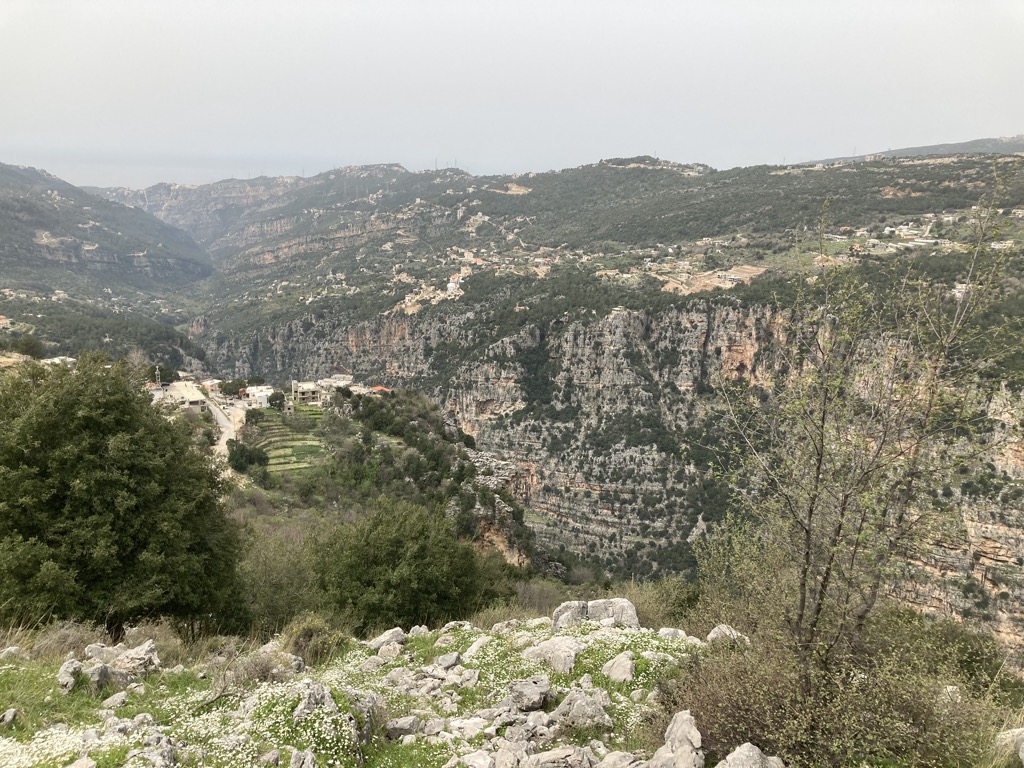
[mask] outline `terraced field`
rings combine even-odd
[[[270,460],[266,469],[270,472],[281,472],[307,469],[322,460],[325,456],[323,445],[314,434],[323,413],[320,408],[313,406],[298,406],[294,416],[289,416],[272,409],[263,410],[264,418],[259,424],[259,438],[251,444],[266,450]]]

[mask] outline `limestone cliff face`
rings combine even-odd
[[[280,380],[320,377],[339,369],[351,371],[358,381],[429,389],[461,429],[476,438],[479,447],[515,465],[511,485],[534,514],[531,524],[548,547],[564,545],[611,562],[657,555],[664,565],[637,565],[641,568],[673,567],[701,511],[686,495],[701,478],[684,459],[686,446],[681,435],[703,417],[705,408],[697,392],[719,378],[761,375],[761,366],[770,361],[780,319],[764,308],[737,308],[726,303],[696,302],[688,308],[658,313],[617,308],[603,317],[559,318],[543,328],[529,325],[488,343],[472,312],[416,315],[392,314],[350,326],[306,317],[271,328],[249,338],[210,339],[209,356],[224,374],[244,376],[253,369]]]
[[[531,511],[527,521],[549,551],[564,546],[598,560],[619,573],[648,572],[685,565],[692,532],[710,519],[698,490],[707,479],[686,460],[687,430],[707,418],[709,385],[736,377],[765,382],[778,368],[780,347],[786,343],[786,317],[763,308],[736,307],[728,302],[695,302],[684,308],[655,313],[617,308],[602,317],[561,318],[542,328],[527,324],[504,337],[488,340],[471,313],[389,315],[350,325],[305,316],[246,338],[212,339],[200,319],[193,330],[208,333],[210,358],[225,372],[242,376],[255,369],[280,379],[319,377],[343,367],[362,382],[428,389],[458,426],[476,439],[477,446],[502,464],[501,479]],[[1024,633],[1024,512],[1015,512],[1002,502],[965,498],[955,491],[961,525],[944,533],[940,542],[908,567],[899,597],[931,613],[984,619],[1006,638]],[[1000,440],[995,470],[1021,476],[1024,449],[1012,440]],[[991,404],[994,415],[1009,417],[1020,404],[1008,396]]]

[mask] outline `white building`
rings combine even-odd
[[[246,408],[269,408],[269,398],[275,391],[274,386],[264,385],[246,387],[243,395],[240,391],[240,396],[244,398],[244,404]]]

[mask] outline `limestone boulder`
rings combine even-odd
[[[584,649],[585,645],[581,640],[571,637],[557,636],[541,642],[525,649],[522,653],[524,659],[545,662],[554,672],[569,673],[573,669],[577,655]]]

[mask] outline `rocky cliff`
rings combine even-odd
[[[703,475],[691,460],[689,443],[699,432],[708,413],[706,399],[697,396],[715,382],[742,375],[758,378],[779,332],[779,318],[764,308],[739,308],[727,302],[698,301],[660,313],[616,308],[604,316],[559,317],[545,326],[530,325],[494,341],[482,337],[471,313],[394,314],[346,327],[304,316],[253,335],[208,342],[212,363],[227,373],[242,376],[257,369],[273,379],[316,378],[342,368],[361,381],[429,390],[454,422],[483,448],[515,466],[513,485],[534,514],[532,524],[549,547],[565,546],[589,554],[613,570],[640,575],[662,568],[677,569],[686,561],[691,533],[702,511],[707,522],[719,513],[700,503]]]

